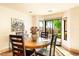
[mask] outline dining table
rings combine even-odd
[[[32,41],[32,38],[28,38],[24,40],[24,45],[25,49],[29,49],[27,48],[32,49],[43,48],[48,46],[49,44],[50,46],[50,39],[46,38],[44,38],[38,37],[36,41]]]

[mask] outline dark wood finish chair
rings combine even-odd
[[[48,38],[48,32],[41,32],[41,37],[44,38]]]
[[[44,50],[40,49],[42,50],[36,51],[36,55],[43,56],[47,56],[47,55],[51,56],[52,50],[53,47],[53,56],[55,56],[55,48],[56,44],[57,36],[56,34],[53,34],[52,37],[50,44],[50,46],[49,55],[48,53],[44,53]]]
[[[36,50],[32,49],[34,50],[25,50],[24,47],[24,43],[23,36],[21,35],[10,35],[10,39],[12,46],[13,57],[14,56],[26,56],[24,55],[29,56],[31,56],[34,52]]]
[[[24,56],[25,55],[24,51],[25,53],[24,48],[24,42],[22,41],[24,41],[22,36],[20,35],[10,35],[11,45],[12,43],[12,48],[13,56]]]
[[[50,51],[49,56],[51,56],[52,48],[53,47],[53,56],[55,56],[55,50],[57,38],[57,34],[53,34],[52,37],[50,47]],[[54,46],[52,46],[52,45],[53,45]]]

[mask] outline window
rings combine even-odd
[[[67,17],[65,17],[64,20],[64,40],[67,40]]]

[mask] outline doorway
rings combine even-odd
[[[39,21],[39,25],[40,31],[39,29],[41,35],[41,32],[48,32],[48,37],[51,38],[53,33],[56,32],[58,36],[57,39],[57,45],[61,46],[59,45],[61,45],[61,40],[62,32],[61,34],[62,30],[62,18],[53,18],[55,19],[45,20],[41,20]]]

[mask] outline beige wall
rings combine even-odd
[[[70,21],[71,15],[70,14],[70,10],[68,10],[64,12],[64,15],[62,19],[62,46],[67,48],[70,49],[71,43],[70,30],[71,32],[70,27]],[[67,17],[66,21],[67,19],[67,40],[64,40],[64,23],[63,18],[66,17]]]
[[[68,30],[67,35],[67,41],[63,40],[62,41],[62,45],[63,45],[69,48],[70,49],[72,49],[79,50],[79,7],[74,7],[76,8],[73,8],[65,12],[64,15],[65,16],[67,17],[67,32]],[[61,37],[64,38],[64,36]],[[76,52],[78,52],[77,50]],[[63,33],[62,32],[62,34],[63,34]]]
[[[31,31],[29,30],[32,24],[31,22],[32,22],[31,18],[32,20],[32,17],[25,14],[19,12],[15,10],[7,8],[0,6],[0,50],[8,48],[9,46],[9,35],[11,31],[11,18],[14,18],[21,19],[25,21],[24,24],[25,22],[25,29],[28,30],[28,33]],[[1,52],[2,51],[0,51],[0,52]]]
[[[32,26],[36,26],[36,20],[37,22],[36,17],[36,16],[32,16]]]
[[[79,51],[79,7],[74,7],[76,8],[71,9],[71,15],[70,28],[71,31],[70,32],[71,37],[72,41],[71,45],[73,46],[70,48],[78,49]]]

